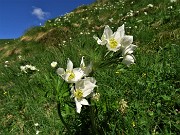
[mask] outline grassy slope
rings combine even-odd
[[[98,91],[101,95],[99,102],[95,102],[98,109],[95,119],[97,126],[97,130],[101,135],[103,131],[109,134],[151,134],[155,133],[164,134],[177,134],[180,130],[179,122],[180,115],[179,111],[180,105],[179,86],[180,74],[179,76],[180,62],[179,58],[180,24],[180,3],[170,3],[169,0],[161,0],[157,1],[151,0],[134,0],[136,1],[127,0],[124,2],[114,2],[115,0],[109,2],[105,1],[93,4],[89,6],[82,6],[66,16],[47,21],[44,26],[29,29],[22,38],[14,40],[0,41],[0,57],[1,61],[0,70],[1,74],[0,79],[0,113],[1,119],[0,134],[35,134],[36,129],[42,131],[42,134],[65,134],[66,130],[59,119],[57,114],[56,105],[56,89],[58,89],[58,83],[62,82],[55,73],[55,69],[50,68],[51,61],[57,61],[59,67],[66,67],[66,61],[68,57],[73,61],[75,66],[78,67],[82,56],[85,56],[86,62],[94,61],[94,77],[96,78],[98,86]],[[115,31],[118,27],[125,23],[126,33],[134,36],[134,42],[138,47],[134,54],[136,58],[136,64],[128,68],[118,62],[111,60],[106,61],[109,64],[99,65],[104,59],[103,55],[106,53],[107,49],[97,45],[96,41],[93,39],[93,35],[101,36],[105,25],[109,25]],[[76,114],[73,100],[63,94],[60,98],[63,105],[63,116],[75,134],[91,131],[92,126],[89,122],[89,115],[85,115],[89,108],[83,108],[81,115]],[[21,72],[19,66],[28,64],[32,64],[38,68],[40,72],[25,74]],[[118,112],[119,105],[118,103],[121,99],[125,99],[128,103],[128,108],[125,114]],[[127,16],[131,9],[135,15],[133,16]],[[39,123],[41,126],[35,127],[33,123]],[[153,4],[154,8],[147,7],[148,4]],[[70,108],[67,103],[74,105]],[[146,16],[144,12],[148,12]],[[110,21],[111,17],[114,20]]]

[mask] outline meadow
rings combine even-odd
[[[47,21],[43,26],[30,27],[21,38],[15,39],[0,40],[0,118],[0,135],[30,135],[34,134],[45,135],[115,135],[178,135],[180,132],[180,33],[180,1],[172,2],[169,0],[96,0],[98,1],[90,5],[84,5],[79,7],[70,13]],[[65,81],[61,76],[57,74],[57,69],[62,68],[66,69],[68,57],[73,63],[73,67],[80,67],[82,56],[86,65],[92,62],[92,70],[88,75],[96,79],[96,85],[93,96],[86,98],[90,105],[83,105],[80,113],[77,113],[76,104],[72,96],[71,89],[74,85]],[[133,53],[135,60],[130,66],[122,63],[121,57],[121,52],[108,51],[107,46],[99,45],[94,38],[95,36],[101,38],[105,27],[108,25],[114,33],[124,23],[125,34],[133,36],[133,44],[137,46]],[[50,64],[57,61],[57,66]]]

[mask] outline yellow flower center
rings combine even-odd
[[[68,80],[70,80],[74,78],[75,78],[75,74],[72,72],[71,71],[69,78],[68,76]]]
[[[83,91],[80,89],[76,89],[78,90],[74,91],[74,98],[75,96],[78,100],[82,99],[83,95]]]
[[[118,42],[113,38],[109,40],[110,47],[112,48],[116,48],[118,44]]]
[[[74,78],[75,78],[75,74],[71,71],[66,71],[66,73],[70,73],[69,78],[68,76],[68,80],[70,80]]]

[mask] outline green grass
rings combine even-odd
[[[41,131],[39,134],[47,135],[68,134],[83,134],[132,135],[136,134],[149,135],[157,134],[162,135],[177,135],[180,131],[180,62],[180,48],[179,44],[180,38],[180,19],[180,2],[170,3],[169,0],[161,0],[157,1],[149,0],[137,0],[133,2],[129,0],[122,2],[115,2],[115,0],[110,1],[98,2],[91,5],[79,7],[70,14],[47,21],[44,26],[31,28],[24,35],[25,39],[20,38],[13,40],[0,40],[0,75],[0,114],[1,118],[0,123],[0,134],[4,135],[25,134],[35,134],[37,130]],[[56,73],[56,69],[50,66],[52,61],[58,61],[58,67],[66,68],[67,57],[71,59],[75,67],[79,67],[81,56],[85,56],[85,63],[93,62],[93,71],[92,75],[97,81],[98,87],[94,90],[101,94],[99,101],[91,100],[91,106],[83,106],[80,114],[76,113],[74,100],[70,96],[69,87]],[[107,51],[106,47],[98,45],[92,35],[101,36],[105,25],[109,25],[114,31],[125,22],[126,34],[134,36],[134,42],[138,47],[134,53],[136,60],[136,64],[129,67],[124,66],[117,58],[119,57],[115,52],[114,57],[104,57]],[[27,64],[35,66],[40,71],[25,73],[21,72],[20,67]],[[58,115],[57,102],[60,102],[61,112],[67,126],[65,127]],[[126,101],[128,106],[124,112],[122,112],[119,102],[123,99]],[[131,10],[140,12],[128,18],[127,14]],[[147,8],[147,4],[154,4],[153,8]],[[39,123],[39,126],[35,127],[34,123]],[[113,18],[112,23],[108,20]],[[71,130],[68,132],[67,127]],[[147,15],[143,14],[147,11]]]

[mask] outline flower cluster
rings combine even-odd
[[[24,66],[20,66],[21,71],[25,73],[28,73],[28,71],[40,71],[34,66],[30,65],[26,65]]]
[[[71,90],[71,97],[75,99],[74,100],[76,104],[76,110],[79,114],[81,111],[82,105],[89,105],[87,98],[92,97],[96,100],[98,101],[99,99],[100,94],[94,92],[94,88],[96,87],[96,82],[95,78],[91,77],[89,77],[89,75],[92,71],[92,63],[91,63],[87,66],[85,65],[84,60],[84,56],[83,56],[80,63],[80,66],[76,68],[73,67],[73,63],[68,57],[67,63],[67,67],[66,69],[62,68],[61,67],[57,69],[57,74],[66,82],[70,84]],[[133,40],[133,36],[129,35],[125,35],[124,25],[120,26],[117,30],[117,31],[113,33],[112,29],[107,25],[106,25],[103,33],[100,39],[94,35],[94,39],[97,40],[97,43],[103,46],[106,46],[109,51],[115,52],[120,51],[121,54],[123,59],[122,62],[128,66],[129,66],[134,63],[135,59],[133,52],[136,48],[137,46],[133,44],[132,45]],[[52,62],[50,66],[55,67],[57,66],[57,62]],[[127,106],[123,104],[122,109],[120,109],[124,111],[126,107]]]
[[[124,24],[122,26],[118,27],[117,31],[113,33],[113,32],[109,26],[107,25],[106,25],[103,33],[100,40],[98,37],[94,36],[94,39],[97,40],[97,43],[103,46],[104,46],[105,44],[109,51],[117,52],[118,51],[122,52],[123,59],[122,63],[126,64],[128,66],[134,63],[135,59],[134,54],[133,56],[133,51],[135,50],[137,46],[133,44],[132,45],[133,40],[133,36],[129,35],[125,35]]]
[[[71,60],[69,58],[67,61],[67,69],[65,70],[62,68],[58,68],[57,70],[57,74],[61,76],[61,78],[65,80],[67,83],[71,83],[75,85],[71,86],[71,97],[73,97],[75,101],[76,105],[76,110],[79,114],[81,111],[82,104],[83,105],[89,105],[87,98],[91,97],[93,95],[94,91],[93,91],[96,86],[96,80],[92,77],[88,77],[90,72],[92,71],[92,64],[90,64],[86,67],[84,62],[84,58],[83,56],[81,60],[80,67],[78,68],[73,68],[73,64]]]

